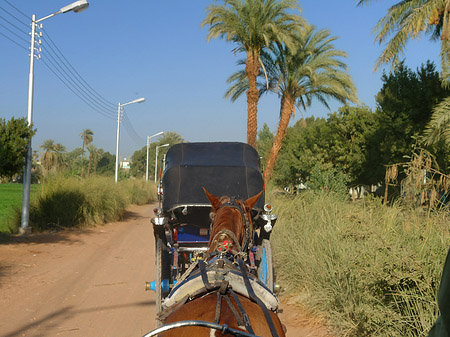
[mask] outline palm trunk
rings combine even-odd
[[[264,174],[264,178],[266,186],[271,179],[278,155],[282,145],[282,142],[285,136],[286,132],[291,116],[295,110],[295,102],[293,98],[289,96],[283,96],[281,102],[281,110],[280,121],[278,127],[277,132],[267,163]]]
[[[257,88],[257,76],[259,72],[260,66],[259,68],[258,57],[253,51],[248,51],[245,70],[248,78],[249,84],[249,88],[247,91],[248,117],[247,124],[247,143],[257,149],[257,108],[259,97],[259,92]]]
[[[87,175],[90,176],[91,169],[92,155],[90,152],[89,159],[88,170]]]

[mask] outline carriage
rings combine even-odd
[[[217,196],[228,196],[241,200],[248,199],[264,190],[264,182],[260,166],[260,158],[256,150],[247,144],[236,142],[214,142],[212,143],[183,143],[172,146],[166,153],[164,174],[160,183],[163,193],[159,206],[154,210],[155,216],[152,220],[156,245],[156,281],[147,284],[147,288],[156,291],[157,314],[162,311],[170,299],[170,293],[183,278],[187,274],[193,269],[197,261],[203,259],[209,243],[211,220],[210,216],[211,206],[204,189]],[[264,192],[251,210],[252,227],[251,242],[247,245],[245,253],[252,274],[272,292],[274,288],[274,283],[270,242],[269,240],[272,228],[276,220],[276,215],[272,214],[272,206],[264,202]]]

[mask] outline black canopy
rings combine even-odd
[[[166,166],[162,180],[164,191],[163,210],[167,211],[182,206],[211,206],[202,188],[203,187],[216,196],[227,196],[245,200],[259,193],[263,188],[264,184],[262,175],[260,171],[259,158],[257,151],[247,144],[236,142],[215,142],[211,143],[183,143],[172,146],[166,154]],[[264,204],[264,197],[262,195],[254,209],[262,209]]]

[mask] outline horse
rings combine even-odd
[[[223,281],[219,286],[213,287],[205,268],[205,264],[213,265],[213,260],[217,262],[219,271],[226,265],[232,265],[237,259],[241,273],[237,282],[244,288],[251,283],[257,286],[255,279],[247,271],[242,258],[246,253],[246,249],[252,238],[253,232],[251,212],[262,192],[244,201],[228,197],[217,197],[203,189],[212,206],[212,211],[210,215],[212,221],[210,238],[205,259],[198,261],[201,278],[206,288],[205,292],[193,298],[186,298],[168,310],[160,316],[164,328],[176,324],[183,327],[164,331],[158,336],[165,337],[191,337],[254,336],[285,337],[285,328],[274,311],[268,310],[264,303],[256,296],[253,287],[247,288],[247,296],[242,295],[243,291],[234,291],[228,281]],[[208,329],[203,326],[191,325],[185,321],[210,322]],[[187,326],[182,326],[182,322],[186,322]],[[226,255],[227,259],[220,259]],[[199,275],[196,280],[201,280]]]

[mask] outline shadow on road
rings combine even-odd
[[[108,306],[91,308],[79,310],[75,310],[73,306],[68,306],[58,311],[49,314],[28,324],[22,326],[13,331],[9,332],[2,337],[12,337],[24,335],[27,333],[32,333],[31,329],[39,327],[41,331],[45,331],[45,335],[51,335],[51,330],[60,327],[62,322],[66,321],[80,314],[111,310],[130,307],[147,306],[155,305],[155,301],[143,301],[141,302]],[[78,330],[80,329],[76,327],[64,329],[58,332],[67,331]]]
[[[69,239],[69,236],[74,232],[71,230],[64,230],[60,231],[51,231],[33,234],[23,235],[24,236],[14,235],[8,236],[4,235],[0,236],[0,245],[26,244],[42,244],[63,242],[72,243],[79,242],[79,240],[75,240],[72,238]],[[81,234],[90,232],[90,229],[74,229]]]

